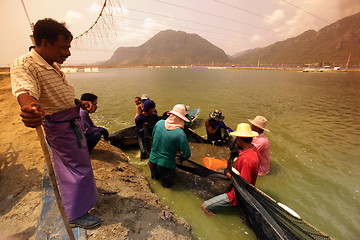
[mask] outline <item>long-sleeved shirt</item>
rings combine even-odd
[[[155,113],[152,114],[148,116],[146,116],[142,113],[135,118],[136,129],[139,136],[139,137],[143,137],[144,135],[143,130],[145,122],[146,123],[150,123],[154,127],[158,120],[159,119],[157,114]]]
[[[259,159],[260,159],[258,175],[265,175],[269,173],[270,171],[270,143],[267,137],[262,133],[258,136],[253,138],[252,144],[258,149],[259,153]]]
[[[153,141],[149,161],[150,161],[164,167],[171,168],[176,168],[176,162],[175,158],[177,153],[180,152],[183,158],[186,159],[191,156],[191,152],[187,138],[184,132],[181,128],[177,128],[173,130],[167,130],[165,127],[165,120],[159,120],[155,126],[153,132]]]
[[[83,131],[85,136],[89,135],[95,132],[101,131],[101,128],[96,126],[95,126],[93,122],[89,116],[89,114],[86,110],[80,109],[81,125],[83,129]]]

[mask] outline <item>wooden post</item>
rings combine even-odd
[[[56,178],[49,151],[47,145],[42,127],[43,126],[40,126],[36,127],[37,134],[41,145],[49,175],[53,190],[59,210],[61,214],[66,230],[69,236],[70,240],[75,240],[75,238],[70,226],[69,223],[63,204],[58,187]]]

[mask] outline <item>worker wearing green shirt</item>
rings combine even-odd
[[[177,153],[180,153],[181,159],[187,159],[190,157],[191,153],[187,138],[183,130],[184,126],[184,121],[188,122],[189,120],[185,117],[186,111],[184,104],[176,104],[169,113],[170,115],[167,119],[158,121],[153,130],[153,141],[149,161],[149,166],[152,179],[160,179],[162,183],[163,187],[170,188],[174,183],[175,176],[176,158]]]

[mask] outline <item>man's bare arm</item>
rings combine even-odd
[[[77,99],[75,99],[75,103],[76,105],[80,105],[81,108],[88,111],[88,112],[93,113],[94,111],[93,107],[93,103],[90,101],[84,101]]]

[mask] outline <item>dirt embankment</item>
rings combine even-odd
[[[99,201],[91,213],[103,219],[101,226],[93,230],[87,230],[88,239],[191,239],[189,224],[184,220],[175,216],[169,208],[160,205],[158,196],[151,192],[147,180],[137,169],[127,163],[127,157],[121,150],[114,147],[105,142],[100,142],[91,155],[94,172],[99,195]],[[19,106],[11,93],[9,76],[0,75],[0,115],[1,121],[0,130],[1,134],[0,139],[0,239],[35,239],[36,226],[42,207],[42,182],[44,166],[44,161],[40,145],[34,129],[26,128],[21,121],[19,115]]]

